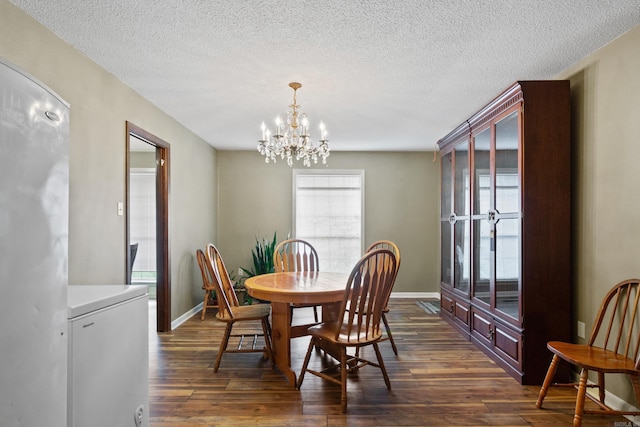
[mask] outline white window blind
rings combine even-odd
[[[320,270],[349,273],[362,254],[363,231],[364,183],[364,170],[333,170],[329,171],[311,170],[294,170],[294,233],[296,237],[310,242],[318,251]]]
[[[138,248],[132,271],[132,281],[138,283],[151,282],[155,283],[157,274],[156,269],[156,174],[154,168],[131,168],[130,177],[130,204],[129,208],[130,222],[130,240],[132,244],[138,243]]]

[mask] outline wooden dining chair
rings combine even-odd
[[[198,248],[196,255],[200,269],[202,278],[202,289],[205,291],[201,316],[201,320],[204,320],[207,309],[212,308],[216,308],[218,307],[215,290],[214,278],[212,269],[208,267],[205,252]]]
[[[387,388],[391,390],[391,385],[378,345],[382,332],[380,326],[383,310],[396,274],[397,265],[395,255],[387,249],[378,249],[366,253],[355,265],[348,279],[339,313],[335,320],[327,321],[310,327],[307,331],[311,338],[297,384],[299,390],[307,372],[327,380],[341,385],[341,404],[343,413],[347,408],[347,371],[357,371],[361,366],[370,365],[380,368]],[[332,349],[326,352],[337,359],[338,363],[319,371],[308,368],[312,351],[317,344]],[[372,344],[378,362],[367,360],[359,356],[347,355],[347,349],[358,349]],[[330,373],[339,369],[339,379]]]
[[[537,409],[541,407],[550,386],[571,386],[578,388],[573,423],[575,427],[581,426],[583,416],[586,412],[609,415],[640,415],[640,412],[614,410],[605,404],[605,374],[626,374],[630,379],[637,401],[640,402],[640,319],[638,315],[640,296],[638,278],[620,282],[611,289],[603,299],[587,344],[576,344],[554,341],[549,342],[547,346],[553,356],[536,403]],[[578,384],[556,384],[552,383],[557,368],[562,359],[580,369],[580,377]],[[598,410],[584,410],[585,396],[600,406]],[[588,383],[590,370],[597,373],[597,383]],[[588,387],[598,388],[598,398],[586,393]]]
[[[212,244],[208,244],[206,256],[202,251],[197,252],[198,262],[201,268],[208,268],[208,273],[213,279],[218,305],[217,320],[226,323],[224,335],[221,342],[214,367],[214,372],[217,372],[224,353],[242,353],[259,352],[263,353],[263,357],[269,359],[272,367],[274,366],[271,343],[271,327],[269,321],[271,309],[269,304],[260,304],[240,306],[223,260],[217,248]],[[260,321],[263,333],[250,335],[240,334],[231,334],[234,323]],[[239,337],[239,343],[236,349],[227,349],[230,337]],[[260,336],[264,338],[265,346],[261,348],[255,348]],[[243,346],[247,340],[251,344],[249,348]]]
[[[305,272],[312,271],[319,271],[319,261],[316,249],[308,242],[300,239],[289,239],[279,243],[274,250],[274,266],[275,272],[296,272],[301,271]],[[296,308],[313,307],[315,323],[319,321],[317,305],[291,304],[291,318],[293,318],[293,310]]]
[[[393,252],[396,258],[397,265],[396,270],[396,277],[399,270],[401,261],[399,248],[394,242],[387,240],[378,240],[367,247],[366,252],[377,249],[387,249]],[[390,328],[388,322],[386,314],[389,313],[389,309],[388,304],[389,298],[388,298],[383,309],[382,318],[385,327],[386,335],[380,340],[382,341],[389,340],[393,350],[397,356],[398,351]],[[394,278],[394,285],[395,283],[395,277]],[[391,291],[389,295],[390,298]]]

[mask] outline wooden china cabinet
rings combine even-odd
[[[551,356],[545,345],[550,340],[571,341],[572,306],[570,93],[568,81],[518,81],[438,142],[441,156],[441,315],[522,384],[542,384]],[[561,365],[557,379],[569,381],[569,367]]]

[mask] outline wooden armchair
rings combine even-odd
[[[206,256],[200,251],[196,252],[201,269],[206,268],[213,279],[218,305],[217,320],[226,323],[224,335],[220,345],[213,371],[217,373],[223,353],[238,353],[261,352],[265,358],[269,358],[272,368],[274,364],[271,346],[271,330],[269,318],[271,312],[270,305],[264,304],[259,304],[244,306],[239,305],[238,300],[220,253],[213,244],[208,244]],[[232,329],[235,323],[251,321],[261,321],[263,334],[252,334],[252,338],[247,340],[252,345],[248,348],[243,347],[246,334],[232,334]],[[240,337],[238,348],[233,349],[227,349],[229,337]],[[256,348],[257,338],[263,336],[265,344],[264,348]]]
[[[541,408],[549,387],[565,385],[577,387],[577,395],[573,425],[577,427],[581,426],[583,415],[588,412],[609,415],[640,415],[640,412],[614,410],[605,404],[605,374],[618,373],[627,375],[631,381],[637,402],[640,402],[640,319],[638,315],[640,296],[638,279],[631,279],[619,283],[607,294],[602,302],[587,344],[582,345],[555,341],[549,342],[547,347],[554,354],[536,403],[536,408]],[[558,364],[562,359],[581,369],[578,384],[552,384]],[[587,397],[598,405],[601,409],[589,411],[584,409],[585,397]],[[593,384],[588,383],[589,371],[597,372],[597,382]],[[585,392],[588,387],[598,388],[598,398]]]
[[[396,269],[396,277],[399,270],[401,258],[400,257],[400,250],[396,244],[388,240],[380,240],[371,244],[366,250],[366,252],[377,249],[387,249],[394,253],[396,260],[397,264]],[[399,354],[390,328],[388,322],[386,315],[389,312],[388,303],[391,292],[389,292],[389,296],[387,299],[382,315],[382,320],[384,324],[386,332],[386,337],[381,338],[381,341],[388,340],[390,341],[393,350],[396,355]],[[394,283],[396,278],[394,275]]]
[[[319,261],[317,253],[314,247],[306,241],[299,239],[289,239],[279,243],[274,250],[274,266],[275,272],[319,271]],[[292,304],[291,307],[291,316],[293,319],[293,308],[313,307],[315,323],[319,322],[317,305]]]
[[[378,249],[365,254],[354,267],[347,282],[344,296],[339,313],[335,320],[327,321],[311,327],[307,330],[311,338],[296,387],[300,388],[307,372],[341,385],[341,404],[343,413],[347,408],[347,371],[354,371],[367,364],[380,368],[387,388],[392,388],[377,344],[382,335],[380,326],[383,310],[395,276],[397,267],[395,256],[390,250]],[[308,368],[312,349],[317,345],[326,346],[331,349],[328,353],[340,362],[320,371]],[[348,347],[357,349],[369,345],[373,345],[378,363],[364,359],[357,355],[353,356],[347,354]],[[338,379],[328,372],[339,368],[340,375]]]

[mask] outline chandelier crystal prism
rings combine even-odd
[[[271,133],[263,121],[261,127],[262,135],[257,148],[261,155],[265,156],[265,163],[272,161],[275,163],[278,156],[282,159],[286,158],[289,166],[293,166],[293,160],[302,160],[304,165],[310,167],[312,162],[317,164],[319,157],[324,165],[330,153],[328,142],[326,138],[327,132],[325,125],[321,122],[319,126],[320,132],[320,138],[317,143],[313,142],[309,134],[309,120],[307,114],[299,111],[300,105],[297,104],[297,91],[302,85],[296,82],[292,82],[288,85],[294,90],[293,101],[286,115],[286,123],[280,114],[275,120],[275,132]]]

